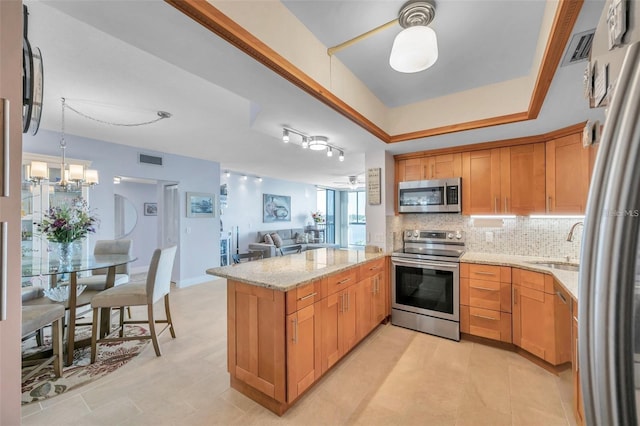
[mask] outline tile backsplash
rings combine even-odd
[[[567,235],[572,225],[581,219],[534,219],[519,216],[513,219],[503,219],[501,226],[487,226],[479,225],[478,220],[470,217],[456,214],[406,214],[387,217],[387,250],[391,251],[402,247],[402,231],[408,229],[461,230],[466,234],[466,251],[550,257],[562,257],[569,256],[574,259],[579,258],[583,227],[578,227],[575,232],[573,242],[566,241]]]

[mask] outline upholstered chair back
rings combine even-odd
[[[177,246],[173,246],[161,249],[156,249],[153,254],[147,277],[146,288],[148,303],[154,303],[170,292],[171,277]]]
[[[127,255],[131,256],[132,252],[132,240],[128,239],[121,239],[117,240],[97,240],[94,249],[94,255]],[[116,266],[116,274],[124,274],[129,275],[129,263]],[[103,268],[101,269],[97,269],[92,272],[93,275],[106,275],[109,268]]]

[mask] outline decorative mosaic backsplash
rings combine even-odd
[[[406,214],[387,217],[387,250],[391,251],[402,247],[402,231],[408,229],[461,230],[466,234],[466,251],[551,257],[562,257],[569,256],[573,259],[579,258],[583,227],[579,226],[574,233],[573,243],[566,241],[569,230],[580,219],[534,219],[519,216],[513,219],[502,219],[502,227],[490,227],[478,226],[471,217],[455,214]],[[492,238],[493,242],[487,241]]]

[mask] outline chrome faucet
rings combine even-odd
[[[573,242],[573,238],[575,230],[575,228],[579,225],[585,226],[583,225],[585,224],[581,221],[579,221],[572,225],[572,226],[567,236],[566,241],[571,242]]]

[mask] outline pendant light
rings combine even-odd
[[[427,26],[433,19],[435,15],[435,5],[425,1],[410,1],[403,6],[399,14],[398,23],[404,28],[396,37],[393,44],[389,60],[390,65],[395,71],[406,73],[413,73],[425,70],[433,65],[438,60],[438,53],[437,38],[435,32]]]

